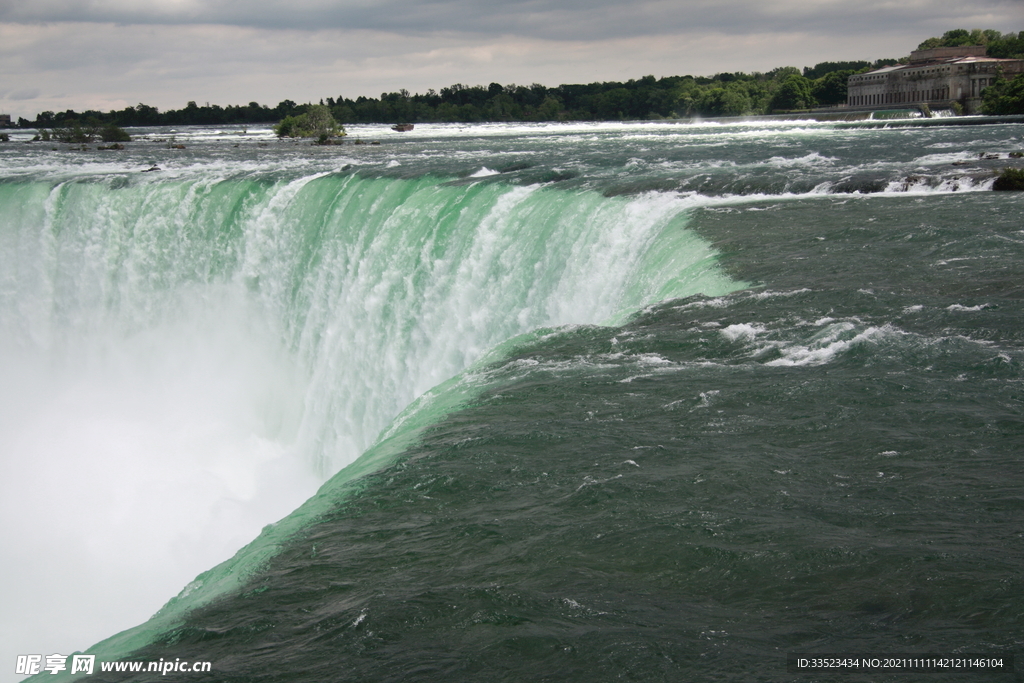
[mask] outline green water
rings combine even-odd
[[[373,149],[282,151],[265,170],[248,166],[260,150],[232,152],[214,140],[162,177],[46,168],[0,184],[0,202],[15,207],[2,244],[24,266],[5,293],[4,325],[36,353],[98,362],[130,340],[179,316],[186,328],[200,302],[231,330],[239,318],[272,347],[270,366],[288,378],[256,411],[234,411],[303,467],[327,477],[352,460],[295,513],[275,524],[231,560],[201,575],[154,620],[90,650],[107,659],[212,661],[214,680],[581,680],[897,680],[883,674],[805,675],[786,672],[786,653],[1014,653],[1020,651],[1022,535],[1022,233],[1020,196],[985,191],[993,171],[1020,142],[1016,125],[883,130],[773,124],[765,127],[588,127],[426,131]],[[180,336],[142,357],[178,359]],[[933,673],[928,680],[974,680],[980,673]],[[983,673],[989,680],[1019,680],[1019,672]],[[142,676],[97,674],[97,680],[149,680]]]

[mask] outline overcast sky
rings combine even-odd
[[[674,75],[711,75],[724,71],[767,71],[779,66],[812,66],[818,62],[906,56],[920,41],[953,28],[993,28],[1003,32],[1024,30],[1024,0],[860,0],[436,0],[0,0],[0,112],[32,119],[42,110],[118,109],[142,102],[164,110],[184,107],[189,100],[226,105],[255,101],[273,106],[285,98],[304,103],[330,97],[379,96],[383,91],[439,89],[452,84],[562,84]]]

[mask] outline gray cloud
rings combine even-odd
[[[779,66],[810,66],[819,62],[905,56],[923,39],[956,27],[1020,30],[1024,0],[978,0],[969,6],[937,0],[867,0],[859,5],[839,0],[515,0],[500,4],[485,0],[293,0],[287,5],[277,0],[37,0],[33,2],[0,1],[0,78],[9,108],[25,101],[13,114],[32,117],[41,110],[118,109],[141,101],[164,109],[183,107],[188,100],[235,105],[253,100],[272,105],[281,100],[313,101],[330,96],[374,96],[401,88],[419,93],[457,83],[542,83],[546,85],[630,79],[646,75],[709,75],[725,71],[766,71]],[[12,100],[12,93],[35,96],[25,100]]]
[[[42,92],[37,88],[30,88],[28,89],[23,89],[12,92],[7,96],[8,99],[13,100],[30,100],[38,98]]]
[[[969,7],[944,0],[869,0],[859,3],[829,0],[508,0],[497,4],[492,0],[296,0],[285,2],[278,0],[153,0],[143,3],[132,0],[36,0],[32,2],[0,1],[0,22],[104,22],[128,24],[216,24],[271,29],[321,30],[328,29],[384,31],[411,35],[450,32],[484,35],[513,35],[551,40],[594,40],[643,35],[662,35],[680,32],[715,31],[731,35],[776,31],[813,31],[827,34],[888,31],[925,21],[943,30],[962,25],[967,18],[1001,23],[1019,18],[1023,0],[975,0]],[[1010,26],[981,26],[1009,30]]]

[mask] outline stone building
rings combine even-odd
[[[0,114],[0,128],[11,127],[13,126],[10,115],[4,114]]]
[[[953,102],[959,102],[965,113],[977,113],[981,109],[981,91],[1001,76],[1010,78],[1024,71],[1024,60],[992,58],[985,56],[985,46],[965,46],[936,48],[912,52],[909,63],[890,66],[849,77],[847,106],[854,108],[877,108],[889,106],[905,107],[926,105],[930,108],[950,108]]]

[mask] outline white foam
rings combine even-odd
[[[954,312],[977,312],[991,307],[989,303],[972,306],[966,306],[959,304],[954,304],[947,307],[947,310]]]
[[[767,161],[767,165],[779,168],[806,167],[815,168],[834,165],[837,159],[833,157],[828,157],[816,152],[812,152],[800,157],[792,158],[776,156],[771,158]]]
[[[897,332],[888,327],[871,327],[852,336],[850,334],[854,328],[852,323],[844,322],[829,327],[825,333],[816,337],[809,345],[786,345],[779,348],[782,357],[766,362],[766,366],[814,366],[828,363],[853,346],[864,343],[874,343]]]
[[[740,323],[738,324],[732,324],[720,330],[721,334],[730,341],[751,341],[759,335],[765,332],[764,326],[757,324]]]

